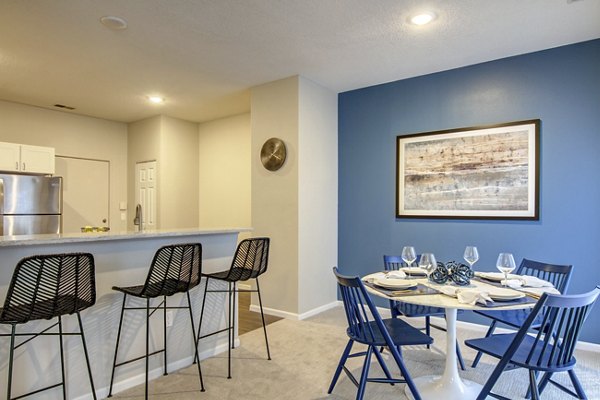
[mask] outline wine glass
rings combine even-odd
[[[425,270],[427,277],[428,281],[431,274],[437,267],[437,263],[435,257],[433,253],[422,253],[419,262],[419,267]]]
[[[405,246],[403,248],[401,256],[405,263],[409,268],[416,259],[416,253],[414,247],[410,246]]]
[[[470,268],[472,269],[472,266],[478,261],[479,257],[478,250],[476,246],[466,246],[463,257],[466,262],[468,263]]]
[[[512,253],[500,253],[497,260],[496,266],[500,272],[504,273],[505,279],[503,282],[503,286],[508,286],[508,274],[513,271],[516,267],[514,259]]]

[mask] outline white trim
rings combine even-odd
[[[292,320],[303,320],[335,307],[341,305],[341,301],[336,300],[336,301],[321,306],[313,309],[301,314],[293,313],[281,310],[265,307],[263,307],[263,312],[266,314]],[[252,304],[250,307],[250,311],[256,312],[260,312],[260,306]]]
[[[248,283],[238,283],[237,286],[238,289],[245,290],[252,290],[252,286]]]
[[[113,386],[113,394],[115,394],[142,384],[145,382],[145,375],[142,371],[142,373],[128,378],[121,381],[116,381]],[[214,356],[220,353],[227,351],[228,345],[226,342],[213,348],[205,350],[199,353],[200,361]],[[185,358],[168,363],[168,369],[171,373],[183,368],[189,367],[193,361],[193,355]],[[163,374],[163,367],[161,366],[149,371],[148,377],[150,381],[164,375]],[[108,386],[100,388],[96,388],[96,392],[97,398],[105,398],[108,396],[109,388]],[[77,397],[75,400],[88,400],[93,399],[92,393]],[[234,342],[236,347],[240,346],[240,341],[237,337]]]

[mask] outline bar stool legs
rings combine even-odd
[[[198,332],[197,341],[206,337],[227,331],[228,333],[228,373],[227,378],[231,380],[231,349],[235,349],[235,314],[236,294],[240,292],[257,292],[258,296],[262,323],[266,346],[268,360],[271,360],[270,351],[266,327],[258,278],[256,278],[257,290],[244,290],[236,288],[236,282],[228,282],[228,286],[227,290],[208,290],[208,282],[210,278],[206,277],[205,285]],[[228,323],[227,327],[205,335],[201,335],[201,331],[202,323],[206,301],[206,297],[208,292],[215,293],[227,293],[228,297]],[[196,358],[193,362],[197,362]]]
[[[91,391],[94,400],[97,399],[91,371],[91,367],[80,313],[76,311],[79,327],[79,333],[64,333],[62,323],[62,316],[58,316],[55,324],[38,333],[16,333],[16,324],[11,325],[9,357],[8,368],[7,400],[18,399],[25,397],[50,389],[60,386],[62,387],[62,398],[66,400],[66,383],[65,362],[63,336],[79,335],[81,337]],[[12,386],[14,355],[14,351],[22,345],[41,335],[45,335],[58,336],[61,367],[61,382],[14,398],[12,396]],[[31,336],[19,344],[15,346],[16,336]],[[45,333],[49,330],[58,326],[58,333]]]
[[[192,311],[190,295],[188,290],[186,294],[188,304],[187,307],[167,307],[166,303],[167,299],[164,295],[161,304],[154,308],[150,306],[151,298],[146,298],[146,303],[144,307],[126,307],[127,296],[125,293],[122,305],[114,357],[108,397],[112,397],[112,392],[114,381],[115,371],[117,367],[145,358],[145,398],[148,399],[148,393],[149,383],[148,379],[149,371],[149,360],[150,356],[164,352],[164,369],[163,376],[168,375],[167,361],[167,344],[166,315],[167,309],[173,309],[188,308],[192,328],[192,334],[194,345],[194,359],[198,359],[198,349]],[[124,314],[125,310],[145,310],[146,317],[145,340],[145,355],[129,360],[117,363],[117,358]],[[163,310],[163,340],[164,348],[150,353],[150,318],[154,312],[162,307]],[[201,388],[201,392],[205,392],[200,364],[198,362],[198,370]]]
[[[261,297],[260,288],[258,280],[258,278],[256,278],[257,291],[259,302],[264,333],[267,352],[268,358],[268,360],[272,360],[271,359],[268,340],[266,326],[265,322],[263,309]]]

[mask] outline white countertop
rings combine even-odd
[[[93,241],[137,240],[146,238],[173,237],[235,233],[243,232],[252,230],[252,228],[184,228],[182,229],[169,229],[145,230],[142,232],[133,231],[113,232],[114,231],[104,232],[72,233],[64,234],[44,234],[30,235],[0,236],[0,247],[54,244],[58,244]]]

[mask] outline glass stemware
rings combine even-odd
[[[420,267],[425,270],[427,277],[428,281],[431,274],[437,267],[437,263],[435,257],[433,253],[422,253],[419,262],[419,267]]]
[[[405,263],[409,268],[416,259],[416,254],[415,250],[413,246],[407,246],[403,247],[401,256]]]
[[[500,253],[498,257],[496,265],[498,270],[503,273],[505,278],[503,282],[503,286],[508,286],[508,274],[514,270],[516,266],[512,253]]]
[[[472,269],[472,266],[478,261],[479,257],[478,250],[476,246],[466,246],[463,257],[466,262],[468,263],[470,268]]]

